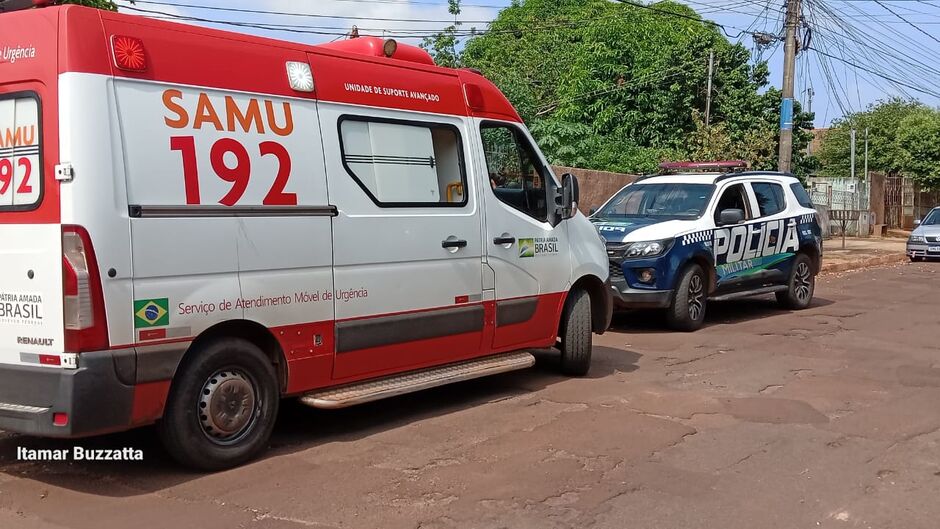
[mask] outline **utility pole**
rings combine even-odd
[[[807,99],[807,113],[812,114],[813,98],[815,94],[814,88],[810,87],[806,89]],[[812,147],[813,141],[810,141],[807,145],[806,152],[807,156],[812,155]]]
[[[784,67],[782,91],[782,99],[780,113],[780,135],[778,159],[778,169],[782,172],[790,172],[792,163],[793,115],[795,64],[796,55],[798,50],[797,31],[801,16],[801,0],[787,0],[786,13],[786,30],[784,48]]]
[[[705,116],[705,121],[706,129],[710,124],[710,110],[712,98],[712,92],[714,56],[714,51],[710,49],[709,56],[707,86],[706,101]]]
[[[868,178],[868,159],[869,151],[868,134],[869,130],[866,126],[865,130],[864,145],[864,177],[866,181]]]
[[[871,209],[870,198],[870,182],[869,175],[868,156],[869,152],[868,131],[869,130],[866,126],[865,130],[864,163],[864,188],[866,193],[868,197],[866,209]]]
[[[850,131],[850,176],[853,183],[855,182],[856,176],[856,129],[852,128]]]

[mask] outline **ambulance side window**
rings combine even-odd
[[[339,120],[342,159],[347,171],[369,197],[380,207],[461,207],[467,204],[467,187],[461,138],[458,130],[451,125],[345,116]]]
[[[714,216],[716,225],[720,223],[720,217],[721,211],[729,209],[739,209],[745,212],[745,219],[749,220],[754,218],[750,210],[748,198],[743,184],[735,184],[725,189],[719,199],[714,212]]]
[[[549,177],[527,140],[515,127],[497,124],[484,124],[481,128],[481,134],[490,185],[497,198],[504,203],[540,221],[546,221],[548,216],[546,183]]]
[[[40,102],[38,96],[33,93],[20,92],[15,94],[7,94],[0,96],[0,211],[23,211],[36,209],[42,201],[43,188]]]
[[[774,183],[760,182],[756,182],[751,184],[757,200],[761,217],[773,215],[782,211],[786,208],[783,187]]]

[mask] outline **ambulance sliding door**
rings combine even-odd
[[[195,337],[210,326],[231,320],[251,320],[271,329],[284,348],[292,372],[291,383],[310,386],[314,379],[301,381],[293,375],[300,371],[316,376],[311,366],[328,362],[321,376],[328,376],[332,348],[331,333],[333,306],[331,218],[333,214],[327,195],[316,102],[309,100],[120,80],[115,83],[126,152],[126,168],[133,243],[134,299],[133,318],[137,343],[144,345]]]
[[[324,141],[330,199],[339,207],[334,223],[336,335],[335,379],[347,379],[475,357],[482,352],[485,315],[482,300],[482,245],[480,212],[466,166],[467,136],[460,118],[323,103],[319,103]]]

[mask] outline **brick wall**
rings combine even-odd
[[[598,207],[625,185],[634,181],[639,176],[625,174],[558,166],[551,166],[555,174],[560,179],[563,174],[570,173],[577,177],[580,187],[580,199],[579,208],[586,216],[592,208]]]

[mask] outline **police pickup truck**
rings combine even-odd
[[[703,324],[707,302],[774,293],[779,303],[790,310],[808,308],[814,294],[815,276],[820,269],[822,253],[821,229],[810,198],[798,180],[787,174],[772,172],[737,172],[693,173],[688,170],[703,164],[663,164],[666,169],[686,169],[676,174],[645,176],[624,187],[592,214],[590,219],[606,242],[615,307],[622,309],[666,309],[667,319],[673,329],[688,331],[696,330]]]

